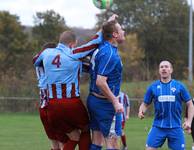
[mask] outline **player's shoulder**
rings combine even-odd
[[[45,54],[54,53],[56,50],[56,48],[47,48],[41,53]]]
[[[185,87],[184,83],[179,80],[173,79],[171,81],[174,86]]]
[[[160,80],[157,80],[153,81],[150,85],[150,87],[155,87],[161,84]]]

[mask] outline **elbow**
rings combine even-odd
[[[103,83],[101,80],[97,79],[96,81],[96,85],[99,87],[102,87]]]

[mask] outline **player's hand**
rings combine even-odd
[[[191,123],[192,122],[188,121],[188,119],[186,119],[183,124],[183,129],[187,131],[186,132],[190,134],[191,132]]]
[[[128,114],[126,117],[126,120],[130,119],[129,118]]]
[[[143,111],[139,111],[138,116],[140,119],[143,119],[145,116]]]
[[[80,133],[81,134],[79,130],[77,129],[74,130],[69,133],[66,133],[66,134],[69,138],[70,139],[74,141],[79,141],[80,137]]]
[[[118,19],[118,15],[117,14],[113,14],[110,18],[109,16],[108,22],[115,20],[117,17]]]
[[[119,102],[118,98],[114,101],[113,105],[115,109],[115,112],[120,113],[124,112],[124,109],[122,104],[120,103]]]

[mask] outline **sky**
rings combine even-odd
[[[93,4],[92,0],[1,0],[0,8],[1,12],[3,10],[9,11],[12,14],[19,16],[19,19],[23,26],[24,25],[28,25],[33,26],[34,24],[33,16],[35,16],[36,12],[43,12],[47,10],[54,10],[55,12],[60,14],[65,20],[67,25],[73,27],[93,28],[97,20],[96,15],[98,13],[100,13],[100,10],[96,8]]]
[[[93,28],[97,20],[96,15],[96,14],[100,13],[100,10],[96,8],[93,4],[92,0],[1,0],[0,8],[1,12],[3,10],[9,11],[12,14],[19,16],[22,25],[28,25],[32,26],[34,25],[33,20],[33,16],[35,16],[36,12],[43,12],[47,10],[54,10],[55,12],[60,14],[65,20],[67,25],[71,27]],[[194,7],[194,0],[193,1],[193,9]],[[187,0],[190,1],[192,0]]]

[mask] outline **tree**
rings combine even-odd
[[[127,33],[136,33],[140,42],[140,46],[145,50],[144,64],[146,64],[146,68],[150,69],[150,76],[147,78],[150,79],[155,78],[157,74],[157,69],[159,61],[163,59],[168,59],[174,64],[175,68],[176,77],[180,78],[184,78],[184,73],[187,68],[187,60],[188,54],[187,50],[188,38],[188,7],[187,0],[135,0],[131,1],[121,0],[115,0],[111,11],[106,11],[101,13],[98,17],[100,22],[109,14],[113,12],[120,15],[118,19],[125,29]]]
[[[68,29],[68,28],[66,25],[64,18],[62,17],[58,14],[52,10],[48,10],[45,12],[37,12],[35,17],[34,18],[35,22],[35,26],[34,26],[32,31],[33,35],[33,39],[36,41],[37,45],[37,49],[40,49],[41,45],[42,45],[46,42],[58,42],[59,34],[64,31]]]
[[[24,57],[24,53],[28,50],[26,49],[28,44],[27,35],[23,33],[23,28],[20,23],[19,21],[19,17],[15,15],[11,15],[9,12],[5,11],[0,11],[0,54],[0,65],[1,73],[5,73],[4,74],[10,70],[14,70],[16,65],[19,65],[20,61],[19,61],[21,57]]]
[[[143,65],[143,61],[142,61],[145,56],[144,54],[144,50],[141,48],[140,48],[138,39],[137,38],[137,34],[130,34],[126,36],[126,39],[124,43],[120,46],[119,45],[120,52],[121,58],[122,56],[122,61],[124,62],[123,67],[123,76],[124,80],[144,80],[146,77],[145,65]]]

